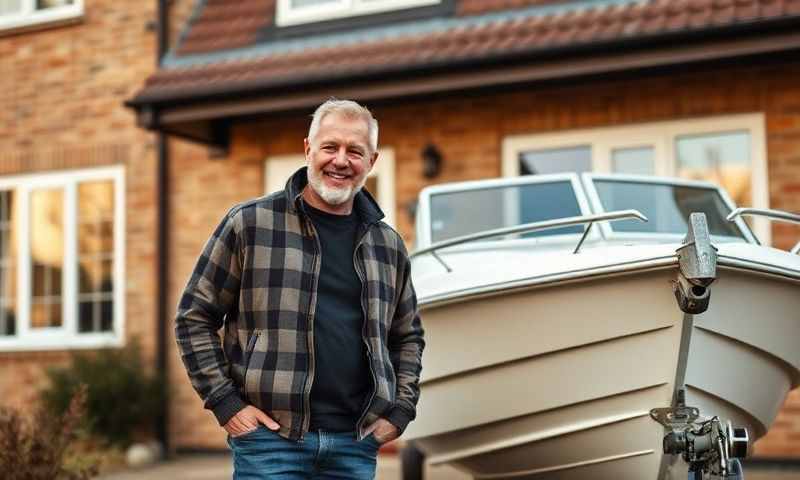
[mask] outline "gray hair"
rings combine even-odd
[[[335,113],[350,118],[359,118],[365,121],[368,127],[369,148],[373,154],[377,150],[378,138],[378,122],[367,108],[351,100],[340,100],[331,98],[319,106],[314,112],[308,134],[309,141],[313,141],[319,130],[323,118],[329,114]]]

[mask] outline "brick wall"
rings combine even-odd
[[[0,175],[55,171],[110,165],[125,165],[127,222],[126,229],[126,269],[125,296],[127,315],[125,326],[127,337],[140,336],[145,355],[152,359],[155,348],[155,302],[158,297],[155,285],[155,160],[153,136],[136,127],[134,115],[122,105],[154,70],[155,30],[148,27],[156,17],[155,2],[121,2],[113,0],[90,0],[85,2],[85,13],[78,23],[11,34],[0,30]],[[0,353],[0,403],[30,407],[43,380],[42,369],[50,365],[63,363],[69,358],[66,351]]]
[[[500,176],[501,141],[508,135],[763,111],[766,116],[770,203],[773,208],[800,211],[800,105],[800,85],[795,80],[800,72],[799,66],[778,66],[770,68],[706,71],[570,85],[533,88],[510,93],[477,95],[379,106],[373,109],[381,124],[381,145],[394,148],[396,160],[397,223],[408,242],[413,240],[413,224],[404,207],[414,201],[420,189],[428,184]],[[173,240],[173,274],[170,305],[174,305],[201,248],[217,222],[233,203],[263,194],[263,160],[269,156],[301,153],[301,140],[306,132],[308,120],[304,113],[288,117],[241,124],[234,129],[233,149],[227,159],[209,159],[206,150],[183,145],[175,149],[174,173],[180,176],[172,195],[177,225]],[[177,380],[179,410],[173,414],[171,427],[177,447],[219,448],[224,445],[223,435],[210,413],[202,411],[200,402],[191,390],[175,354],[170,372]],[[800,391],[792,393],[771,431],[755,448],[759,455],[800,457]],[[424,179],[419,152],[430,141],[440,148],[445,159],[442,174],[433,180]],[[798,228],[774,227],[774,244],[786,248],[800,238]]]

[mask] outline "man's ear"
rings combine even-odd
[[[373,168],[378,158],[380,152],[376,151],[371,155],[370,162],[370,170]]]
[[[308,158],[310,151],[311,146],[308,138],[304,138],[303,142],[304,144],[304,151],[306,158]]]

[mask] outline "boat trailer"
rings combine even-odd
[[[685,390],[681,388],[676,391],[676,406],[667,408],[655,408],[650,411],[650,416],[665,427],[667,432],[663,439],[663,453],[671,455],[680,455],[688,465],[688,480],[701,480],[705,477],[723,479],[744,479],[740,460],[748,455],[749,437],[746,428],[734,428],[729,421],[724,424],[717,416],[707,420],[699,420],[700,414],[699,409],[685,405]],[[679,262],[679,271],[672,287],[679,307],[685,313],[694,315],[705,312],[709,305],[711,284],[716,278],[717,249],[711,244],[705,213],[692,213],[689,218],[688,231],[682,245],[676,252]]]
[[[748,455],[749,437],[746,428],[734,428],[729,421],[723,425],[717,416],[709,420],[699,421],[699,409],[685,406],[685,391],[680,388],[676,407],[657,408],[650,411],[651,417],[665,427],[669,431],[663,438],[663,450],[665,454],[680,455],[688,465],[688,480],[701,480],[705,478],[740,480],[744,478],[740,460]]]

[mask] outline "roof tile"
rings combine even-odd
[[[766,18],[777,17],[782,15],[784,11],[784,2],[781,0],[766,0],[762,2],[762,16]]]
[[[461,60],[491,58],[521,52],[545,52],[548,48],[594,44],[599,42],[662,35],[670,32],[700,30],[715,26],[725,26],[771,18],[800,15],[800,0],[645,0],[627,5],[611,5],[557,14],[495,18],[489,22],[469,24],[431,33],[400,35],[343,44],[272,53],[240,59],[233,52],[218,62],[162,69],[148,79],[145,87],[137,96],[137,101],[165,98],[190,91],[210,91],[223,86],[228,89],[290,84],[318,79],[353,76],[371,72],[391,72]],[[270,20],[254,13],[274,8],[274,0],[208,0],[207,7],[200,15],[181,46],[183,54],[250,45],[256,41],[257,32]],[[512,6],[511,0],[496,0],[481,2],[461,0],[462,11],[477,9],[478,4]],[[512,0],[518,5],[537,3],[536,0]],[[228,19],[209,18],[210,12]]]
[[[176,51],[176,55],[183,55],[236,48],[251,45],[257,41],[258,32],[263,28],[271,24],[274,16],[275,0],[241,0],[237,1],[215,0],[208,0],[199,15],[193,20],[187,33],[181,41]]]

